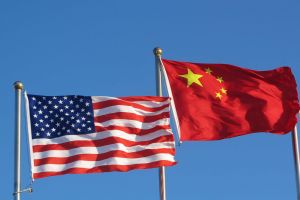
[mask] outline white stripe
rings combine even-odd
[[[166,105],[170,103],[170,102],[169,98],[168,100],[162,102],[150,101],[132,101],[130,102],[134,103],[147,107],[151,108],[155,108],[160,107]]]
[[[120,99],[116,97],[102,96],[91,96],[92,102],[93,103],[106,101],[111,100],[120,100]]]
[[[94,122],[95,124],[95,126],[103,127],[107,127],[111,125],[118,126],[126,127],[130,127],[142,129],[150,129],[156,126],[163,125],[169,125],[169,118],[165,118],[152,122],[148,123],[144,122],[140,122],[135,120],[119,119],[114,119],[99,123],[100,122]]]
[[[52,150],[41,152],[39,152],[33,153],[34,159],[39,159],[49,157],[68,157],[80,154],[99,154],[117,150],[123,151],[127,153],[137,152],[145,150],[158,149],[163,148],[170,149],[174,149],[174,142],[162,142],[158,143],[152,143],[148,145],[138,145],[130,147],[125,146],[124,144],[118,143],[108,145],[100,147],[81,147],[68,150]]]
[[[172,155],[168,154],[160,153],[162,154],[156,154],[151,156],[138,158],[117,158],[119,157],[109,158],[104,160],[98,161],[76,161],[71,163],[65,164],[47,164],[39,166],[34,168],[34,172],[37,173],[50,171],[53,172],[58,172],[73,168],[84,168],[88,169],[93,168],[98,166],[117,165],[125,166],[128,165],[141,164],[145,164],[154,162],[162,160],[166,160],[168,161],[175,162],[174,158]]]
[[[88,141],[104,139],[110,137],[116,137],[128,140],[133,142],[148,141],[161,136],[172,135],[171,131],[169,130],[160,130],[144,135],[129,134],[125,132],[118,130],[109,130],[111,131],[106,131],[98,133],[94,133],[77,135],[67,135],[55,138],[49,139],[45,138],[41,139],[33,139],[32,144],[35,145],[59,144],[68,142],[73,141]]]
[[[104,96],[91,96],[92,100],[92,103],[102,102],[110,100],[120,100],[120,99],[116,97]]]
[[[100,109],[94,109],[94,116],[99,116],[107,114],[122,112],[129,113],[133,113],[139,115],[150,116],[157,115],[164,112],[169,112],[170,108],[168,107],[158,111],[153,112],[131,107],[131,106],[120,105],[117,105],[113,106],[107,107]]]

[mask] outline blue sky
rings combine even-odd
[[[0,89],[1,93],[0,154],[1,158],[0,177],[0,199],[12,199],[13,185],[14,116],[14,91],[12,85],[16,80],[21,80],[29,93],[48,95],[63,95],[72,94],[114,96],[155,95],[155,74],[153,48],[159,45],[163,50],[163,57],[168,59],[212,63],[227,63],[259,70],[272,69],[279,66],[291,66],[298,83],[300,79],[300,20],[300,2],[295,0],[256,0],[248,1],[232,0],[224,1],[218,0],[157,1],[36,1],[18,2],[0,1]],[[194,200],[202,199],[209,200],[263,200],[267,199],[278,200],[296,199],[296,193],[293,158],[290,134],[281,136],[265,133],[258,133],[226,140],[209,142],[186,142],[177,148],[177,165],[166,169],[167,183],[167,198],[173,200],[189,199]],[[139,199],[148,200],[159,199],[158,169],[132,171],[127,173],[107,173],[59,176],[36,180],[33,186],[34,192],[30,194],[26,193],[22,195],[23,199],[37,200],[68,199],[80,200],[87,199]],[[28,148],[26,140],[25,123],[23,123],[22,148],[22,186],[26,187],[30,183]]]

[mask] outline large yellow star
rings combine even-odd
[[[181,75],[178,76],[183,77],[187,79],[187,85],[188,87],[194,83],[202,87],[203,87],[202,83],[198,80],[204,76],[200,74],[197,74],[193,73],[189,68],[187,74]]]

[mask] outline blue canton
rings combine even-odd
[[[67,135],[74,135],[91,133],[95,132],[93,108],[92,101],[91,97],[87,96],[77,96],[73,95],[65,96],[48,96],[28,95],[30,114],[31,126],[32,138],[53,138],[62,136]]]

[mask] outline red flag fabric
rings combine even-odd
[[[166,78],[168,89],[174,101],[180,128],[180,138],[182,141],[193,140],[216,140],[238,136],[256,132],[269,132],[279,134],[285,134],[292,130],[297,121],[296,114],[299,110],[298,96],[294,77],[289,67],[281,67],[273,70],[263,71],[257,71],[226,64],[205,64],[185,62],[180,62],[162,59],[163,66]]]

